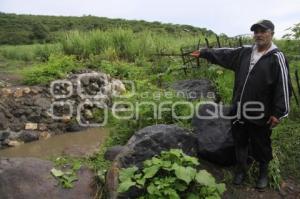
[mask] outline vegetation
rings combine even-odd
[[[81,167],[81,162],[78,160],[73,160],[72,163],[71,167],[68,169],[64,169],[64,171],[54,168],[51,169],[51,173],[58,181],[60,186],[61,186],[64,188],[72,188],[73,186],[73,182],[79,179],[77,177],[77,172]],[[55,161],[57,165],[62,165],[64,162],[65,164],[67,163],[66,159],[65,159],[61,157],[57,157]]]
[[[161,154],[143,162],[143,168],[140,172],[137,167],[131,167],[121,170],[119,177],[120,183],[118,191],[122,193],[127,191],[134,186],[141,189],[145,189],[145,194],[140,199],[165,198],[179,199],[182,198],[193,199],[216,198],[221,198],[222,194],[226,189],[224,184],[217,184],[213,176],[205,170],[198,170],[199,163],[197,158],[192,157],[185,154],[180,150],[176,149],[172,149],[166,152],[161,152]]]
[[[180,35],[188,32],[190,35],[197,35],[201,34],[206,35],[212,35],[213,32],[204,28],[198,28],[187,25],[163,24],[159,22],[148,22],[141,20],[140,21],[134,20],[112,19],[101,17],[90,16],[76,17],[54,16],[32,15],[21,15],[0,13],[0,44],[24,44],[56,42],[63,32],[72,30],[87,31],[95,29],[98,29],[103,31],[116,28],[121,28],[130,29],[134,32],[139,32],[149,30],[160,33],[167,33]]]
[[[34,66],[29,69],[25,69],[24,72],[25,79],[24,80],[25,83],[30,85],[37,84],[44,84],[56,79],[64,78],[67,74],[73,70],[80,68],[76,62],[74,56],[56,55],[51,55],[48,62],[39,64]]]

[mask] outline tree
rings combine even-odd
[[[34,25],[33,23],[32,29],[32,33],[33,39],[42,40],[46,40],[49,34],[49,31],[47,27],[40,23],[35,23]]]

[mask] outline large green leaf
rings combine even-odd
[[[219,183],[221,184],[217,184],[216,187],[218,191],[218,192],[221,196],[226,190],[226,187],[224,183]]]
[[[199,165],[199,160],[198,162],[197,158],[185,155],[183,158],[184,161],[187,162],[191,163],[194,167],[195,166]]]
[[[168,195],[170,197],[168,198],[175,199],[180,199],[180,197],[176,191],[177,190],[175,190],[171,188],[168,188],[163,191],[164,195]]]
[[[125,181],[124,181],[119,184],[118,191],[120,193],[125,192],[131,187],[135,185],[136,183],[132,181],[129,179]]]
[[[157,189],[157,185],[156,187],[152,182],[147,188],[147,192],[151,195],[155,195],[160,196],[162,195],[158,188]]]
[[[151,178],[157,173],[160,168],[160,165],[153,165],[153,166],[146,168],[143,169],[144,175],[145,173],[144,177],[145,179],[150,178]]]
[[[135,167],[125,168],[127,169],[122,169],[119,174],[119,178],[121,182],[127,181],[128,180],[132,178],[137,170],[138,170],[138,168],[134,166]]]
[[[177,180],[174,185],[175,189],[181,191],[185,191],[187,188],[187,186],[184,182]]]
[[[81,166],[81,165],[80,161],[75,161],[73,164],[72,169],[75,171],[79,170]]]
[[[187,199],[199,199],[199,196],[193,193],[189,193],[187,196]]]
[[[51,170],[51,174],[56,177],[60,177],[64,175],[64,173],[60,170],[53,168]]]
[[[176,177],[184,181],[188,184],[194,179],[197,172],[196,169],[195,169],[191,167],[186,167],[180,166],[176,164],[173,164],[173,168],[175,172]]]
[[[209,173],[205,170],[200,170],[202,171],[199,171],[196,175],[195,179],[199,184],[207,186],[214,186],[216,185],[214,177]]]

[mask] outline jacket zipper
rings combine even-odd
[[[239,118],[241,114],[240,113],[241,109],[240,105],[241,107],[241,102],[243,95],[244,91],[248,78],[251,71],[252,70],[249,70],[247,75],[246,78],[245,82],[243,86],[240,98],[238,105],[239,106],[237,110],[238,110],[237,115],[238,116],[237,119],[232,123],[235,124],[236,122],[243,123],[240,119],[242,118]]]

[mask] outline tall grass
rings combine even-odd
[[[47,61],[51,53],[52,54],[59,54],[62,52],[62,48],[60,44],[34,44],[30,45],[24,45],[10,46],[6,45],[4,46],[0,46],[0,55],[5,58],[7,59],[14,60],[31,61],[36,60],[43,61]]]
[[[183,35],[177,36],[164,33],[156,33],[149,31],[147,31],[136,33],[129,29],[112,29],[105,31],[97,30],[87,31],[89,32],[73,31],[67,32],[61,40],[64,53],[75,55],[79,58],[87,58],[91,55],[98,54],[109,60],[113,58],[129,61],[135,61],[137,57],[148,57],[159,52],[179,52],[180,47],[184,45],[189,45],[196,44],[198,40],[198,37],[189,35]]]

